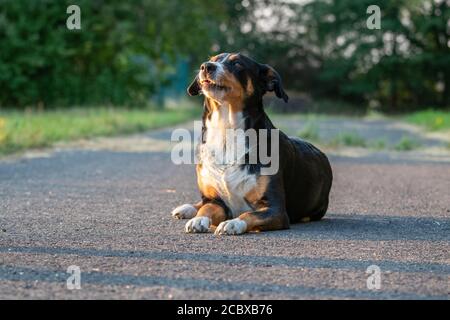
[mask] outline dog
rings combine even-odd
[[[255,130],[257,134],[257,148],[261,143],[261,129],[269,130],[266,139],[273,139],[273,130],[277,130],[265,112],[263,106],[263,96],[268,92],[274,92],[277,97],[287,102],[289,97],[283,89],[281,77],[275,69],[266,64],[261,64],[240,53],[221,53],[202,64],[198,73],[187,90],[190,96],[204,94],[204,105],[201,140],[197,147],[198,163],[196,167],[198,187],[201,195],[201,201],[193,205],[185,204],[173,209],[172,216],[177,219],[189,219],[185,226],[185,233],[202,233],[214,231],[215,235],[236,235],[253,232],[288,229],[291,223],[295,223],[320,220],[325,214],[328,208],[330,191],[332,183],[332,170],[328,159],[324,153],[310,143],[297,138],[289,137],[280,131],[278,135],[279,169],[275,174],[263,175],[261,170],[267,167],[258,156],[256,163],[237,163],[225,164],[214,161],[214,149],[228,150],[225,129],[238,130]],[[248,160],[249,146],[246,145],[245,159]]]

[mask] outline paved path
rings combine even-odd
[[[360,158],[331,153],[330,157],[335,175],[329,211],[324,220],[315,223],[294,225],[290,230],[237,236],[217,237],[212,234],[183,234],[184,221],[172,220],[169,210],[180,204],[197,200],[194,166],[176,166],[171,163],[166,142],[171,130],[161,130],[146,135],[120,139],[100,139],[77,146],[78,150],[64,148],[56,152],[0,162],[0,298],[133,298],[194,299],[210,298],[279,299],[341,298],[448,299],[450,290],[450,162],[410,157],[388,157],[366,154]],[[71,290],[66,288],[67,268],[73,264],[81,268],[81,290]],[[374,264],[381,268],[381,290],[368,290],[366,268]]]

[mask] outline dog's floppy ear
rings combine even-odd
[[[187,91],[190,96],[194,96],[199,95],[199,94],[201,90],[199,83],[199,81],[198,74],[193,81],[189,86],[187,90]]]
[[[263,86],[263,90],[272,92],[273,90],[277,97],[282,99],[286,102],[288,102],[288,97],[283,88],[281,78],[279,74],[270,66],[266,64],[262,64],[260,67],[260,77]]]

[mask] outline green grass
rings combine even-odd
[[[408,151],[419,148],[421,146],[420,142],[419,142],[408,137],[405,136],[401,138],[401,139],[394,147],[395,150],[400,151]]]
[[[339,134],[336,137],[330,141],[330,144],[334,146],[339,146],[344,145],[342,146],[357,147],[366,147],[367,145],[365,139],[361,137],[358,133],[354,132],[343,132]]]
[[[431,131],[446,130],[450,129],[450,111],[438,111],[431,109],[427,109],[429,110],[415,112],[408,115],[404,118],[406,122],[424,127],[426,129]]]
[[[308,122],[307,122],[303,129],[298,133],[298,136],[303,139],[313,141],[319,141],[319,130],[317,124],[314,122],[310,121]]]
[[[368,147],[375,150],[382,150],[386,149],[386,140],[381,138],[379,139],[373,140],[368,143]]]
[[[0,111],[0,155],[9,154],[27,149],[51,146],[55,142],[102,136],[134,133],[175,124],[190,119],[199,114],[200,111],[187,108],[182,108],[165,110],[143,109],[124,109],[102,108],[79,108],[63,110],[41,111],[28,111],[24,112],[14,111]]]
[[[364,138],[360,136],[357,132],[343,132],[339,134],[331,140],[325,141],[319,136],[319,129],[317,124],[313,121],[308,121],[302,130],[297,134],[300,138],[326,146],[335,147],[345,146],[350,147],[362,147],[364,148],[369,146]],[[371,148],[381,149],[385,148],[385,140],[377,141],[370,145]]]

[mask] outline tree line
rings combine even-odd
[[[285,87],[291,91],[306,92],[313,97],[344,101],[360,106],[372,105],[393,111],[425,107],[449,107],[450,67],[450,30],[448,0],[318,0],[314,1],[236,0],[211,1],[201,0],[167,0],[105,1],[101,0],[53,1],[0,0],[0,107],[21,107],[33,105],[60,106],[103,104],[122,105],[142,105],[162,87],[168,85],[177,60],[188,59],[193,70],[210,55],[222,51],[238,51],[272,65],[283,75]],[[76,3],[81,9],[81,30],[67,30],[66,25],[66,7]],[[367,28],[367,8],[375,3],[381,11],[380,29]]]

